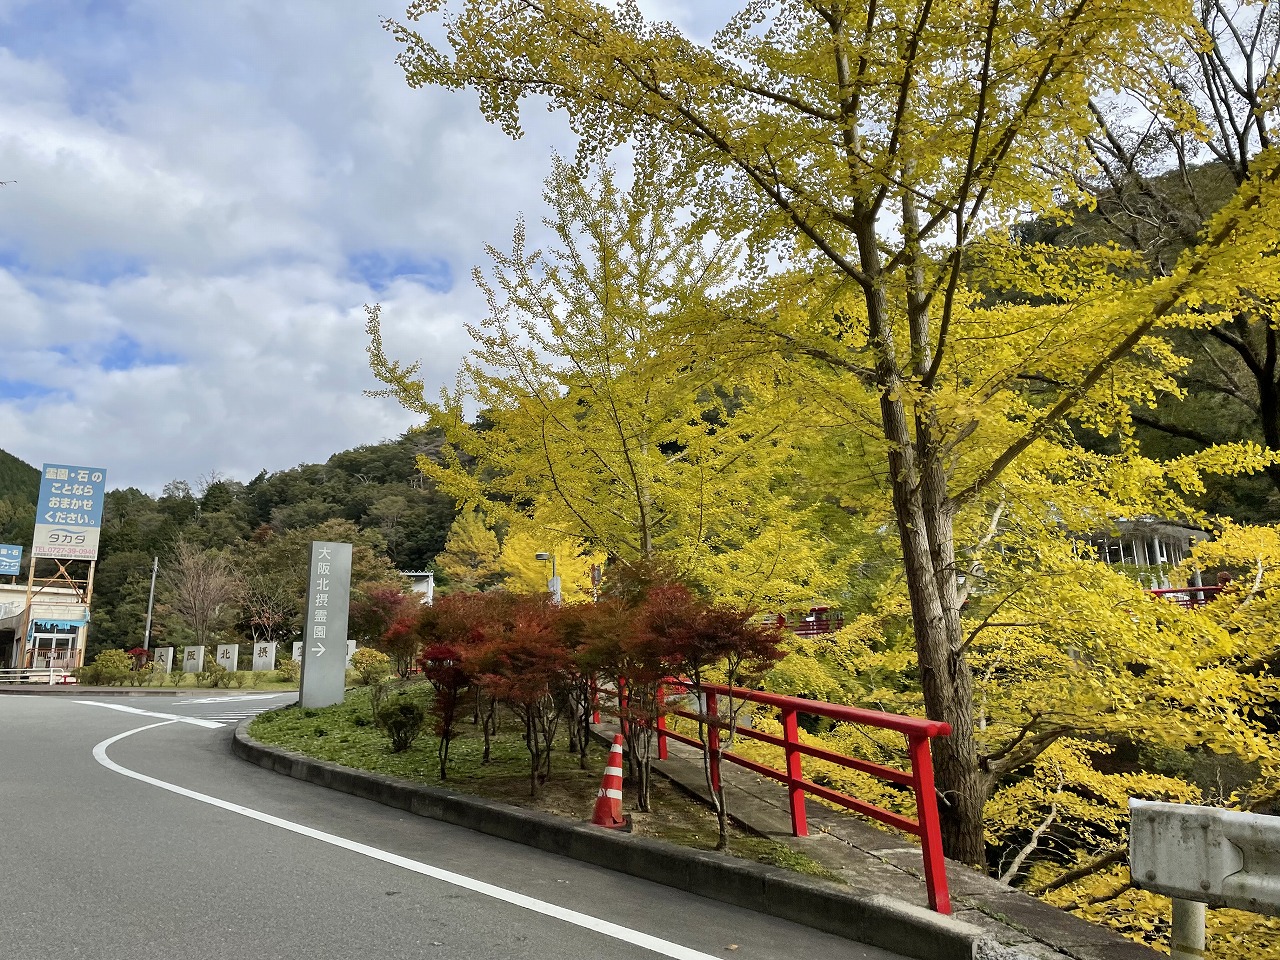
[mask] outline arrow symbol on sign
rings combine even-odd
[[[321,644],[317,642],[316,646],[310,648],[310,652],[314,653],[318,656],[323,654],[325,651],[325,647]]]

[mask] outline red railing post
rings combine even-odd
[[[658,752],[658,760],[668,760],[668,746],[666,734],[666,716],[664,710],[664,686],[659,684],[657,688],[655,705]]]
[[[908,735],[912,773],[929,905],[935,911],[945,914],[951,913],[940,827],[929,737]]]
[[[712,693],[705,694],[707,722],[707,747],[712,790],[718,792],[720,788],[720,764],[719,760],[720,738],[719,727],[715,725],[718,720],[718,708],[716,695]]]
[[[797,711],[792,709],[782,711],[784,739],[787,745],[785,750],[790,810],[794,836],[801,837],[808,836],[804,788],[800,785],[803,778],[802,755],[795,748],[799,743],[799,733]]]
[[[599,689],[596,677],[592,676],[590,680],[590,694],[592,710],[591,724],[600,724],[599,699]]]

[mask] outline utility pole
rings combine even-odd
[[[157,574],[158,570],[158,555],[153,560],[153,567],[144,636],[143,649],[148,651],[151,632],[153,606]]]

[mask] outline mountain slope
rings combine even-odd
[[[0,499],[19,499],[34,504],[38,495],[40,479],[40,471],[8,453],[0,448]]]
[[[40,471],[0,449],[0,542],[29,548],[34,528],[35,508],[39,490]]]

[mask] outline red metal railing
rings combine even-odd
[[[815,637],[820,635],[837,631],[843,627],[843,619],[839,620],[803,620],[787,624],[782,628],[800,637]]]
[[[813,637],[837,631],[844,626],[843,612],[823,606],[810,608],[808,614],[793,620],[784,615],[779,615],[776,622],[779,627],[801,637]]]
[[[807,793],[919,837],[922,847],[925,877],[930,908],[947,915],[951,912],[942,846],[929,739],[951,734],[947,723],[733,687],[733,699],[777,707],[781,714],[783,737],[735,725],[733,734],[766,743],[784,750],[786,770],[776,769],[728,751],[720,752],[720,733],[730,725],[719,716],[718,700],[729,695],[731,688],[714,684],[701,685],[707,706],[701,718],[706,725],[713,787],[719,788],[720,772],[717,756],[786,785],[794,836],[808,836],[805,797]],[[900,732],[907,738],[911,769],[907,771],[844,755],[799,741],[799,713]],[[807,756],[852,769],[913,789],[918,818],[912,819],[804,778],[802,759]],[[668,737],[704,750],[702,742],[669,729],[662,713],[657,719],[659,759],[666,759]],[[697,721],[700,715],[681,709],[670,709],[667,713]],[[673,679],[664,685],[694,691],[692,683]]]
[[[1162,597],[1187,608],[1194,608],[1205,604],[1222,592],[1223,588],[1217,585],[1211,586],[1154,589],[1147,592],[1153,596]]]

